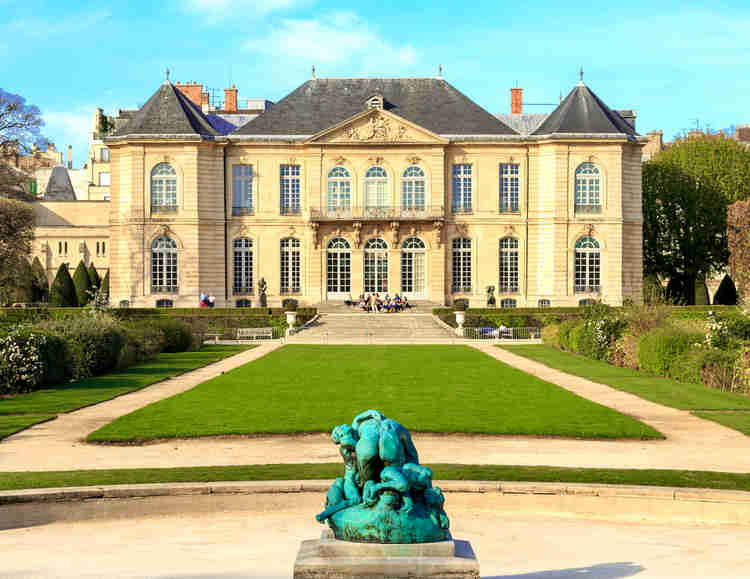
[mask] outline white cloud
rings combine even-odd
[[[13,20],[7,24],[9,30],[30,38],[43,39],[60,36],[71,36],[85,31],[111,18],[111,13],[107,10],[101,10],[88,13],[80,13],[52,21],[41,18],[26,18]]]
[[[190,12],[199,14],[207,18],[209,23],[216,23],[232,16],[241,15],[243,19],[264,16],[274,12],[286,10],[301,4],[301,0],[181,0],[183,9]]]
[[[393,71],[411,66],[416,59],[416,52],[410,44],[395,45],[380,36],[363,20],[356,14],[349,12],[333,12],[316,19],[282,19],[279,25],[273,27],[266,36],[248,41],[245,45],[246,50],[268,54],[276,59],[287,59],[291,61],[319,65],[321,73],[326,74],[326,64],[329,69],[346,64],[351,73],[360,72]]]

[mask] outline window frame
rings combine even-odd
[[[505,236],[499,240],[499,264],[498,293],[505,294],[515,294],[520,292],[520,243],[518,238],[510,236]]]
[[[246,163],[234,163],[232,166],[232,216],[242,216],[254,214],[254,165]],[[244,169],[247,174],[241,174]]]
[[[499,209],[500,213],[520,213],[520,164],[516,163],[500,163],[499,168]]]
[[[286,163],[280,165],[279,175],[280,181],[280,191],[279,206],[281,215],[301,215],[301,164]]]
[[[452,168],[452,213],[473,213],[473,165],[470,163],[453,163]]]
[[[162,235],[155,238],[152,242],[150,248],[150,286],[152,294],[175,294],[179,293],[179,249],[176,241],[171,237]],[[173,268],[173,272],[169,270]]]
[[[452,293],[472,293],[473,289],[473,239],[466,237],[457,237],[452,240],[451,249],[451,272],[452,276],[451,283]]]
[[[280,240],[280,295],[296,295],[301,293],[301,241],[297,238],[291,237],[287,237]]]
[[[248,237],[238,237],[232,240],[232,295],[254,295],[254,247],[253,240]]]
[[[597,214],[602,212],[603,208],[603,198],[602,173],[597,164],[591,161],[585,161],[577,166],[574,173],[574,214],[578,215]]]
[[[350,215],[352,207],[352,196],[353,180],[350,171],[345,167],[341,165],[336,165],[327,173],[326,190],[326,211],[328,215],[334,215],[345,217]]]
[[[411,165],[402,172],[401,179],[401,206],[402,214],[408,214],[425,213],[427,206],[427,181],[425,171],[417,165]]]
[[[179,181],[176,167],[171,163],[167,161],[163,161],[153,166],[149,175],[149,197],[151,214],[176,213],[179,209],[179,200],[178,196],[179,186]],[[157,173],[157,170],[163,167],[167,167],[171,169],[172,173]],[[155,190],[155,186],[161,187],[161,190]]]
[[[598,241],[592,236],[588,235],[577,238],[573,251],[573,290],[574,294],[586,294],[601,293],[602,261],[601,246]]]

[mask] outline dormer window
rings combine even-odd
[[[383,96],[379,94],[375,94],[366,101],[367,109],[378,109],[382,110],[384,106],[384,101]]]

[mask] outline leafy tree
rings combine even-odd
[[[49,285],[45,269],[38,257],[35,257],[32,263],[33,285],[33,290],[32,301],[38,302],[41,301],[43,302],[48,300],[49,292]]]
[[[90,280],[88,270],[83,261],[81,260],[78,265],[73,276],[73,281],[78,305],[83,306],[87,304],[90,298],[89,293],[88,293],[91,288]]]
[[[47,140],[41,136],[40,128],[44,125],[39,109],[32,105],[27,105],[24,98],[0,89],[0,158],[16,154],[29,154],[32,150],[32,145],[47,146]],[[0,162],[0,196],[24,198],[30,197],[23,186],[28,176],[4,162]]]
[[[696,279],[703,279],[726,264],[728,253],[726,235],[726,205],[723,197],[705,182],[695,178],[677,164],[655,160],[643,164],[644,264],[645,275],[656,275],[673,279],[681,278],[682,282],[679,291],[685,304],[695,304]],[[674,298],[675,288],[671,293]]]
[[[50,289],[50,304],[59,307],[75,307],[78,305],[75,286],[69,272],[67,264],[63,263],[59,267],[55,278]]]
[[[34,211],[29,204],[16,200],[0,198],[0,302],[12,301],[11,290],[22,286],[28,281],[24,279],[25,270],[23,261],[28,263],[34,228]]]
[[[656,162],[676,165],[680,167],[689,175],[717,193],[721,194],[728,204],[750,198],[750,151],[741,143],[722,134],[692,133],[686,137],[676,139],[674,143],[657,154],[652,160]]]
[[[746,303],[750,301],[750,200],[745,201],[739,201],[731,205],[728,210],[728,227],[727,234],[730,253],[729,264],[729,270],[740,299]]]
[[[108,269],[102,281],[101,290],[107,297],[108,299],[109,295],[110,277],[109,271]]]
[[[720,284],[714,297],[714,304],[721,305],[737,305],[738,297],[736,289],[732,279],[729,275],[725,275]]]
[[[90,282],[91,289],[96,288],[101,288],[101,279],[95,267],[93,261],[88,268],[88,274]]]

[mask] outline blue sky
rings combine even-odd
[[[61,149],[72,143],[76,167],[85,161],[90,118],[96,105],[111,114],[118,108],[133,108],[147,100],[163,80],[165,67],[170,67],[172,80],[193,80],[220,89],[234,81],[242,98],[266,98],[276,101],[309,78],[311,65],[316,65],[319,76],[434,76],[440,63],[446,79],[492,113],[509,112],[509,87],[522,86],[526,102],[556,102],[560,93],[566,94],[576,85],[579,65],[584,67],[586,83],[612,108],[636,108],[639,133],[661,128],[667,138],[699,121],[715,129],[750,121],[747,96],[750,92],[750,2],[632,1],[621,7],[614,4],[539,0],[529,3],[494,1],[406,3],[387,0],[364,3],[305,0],[163,0],[159,2],[57,2],[0,0],[0,88],[24,96],[43,111],[46,135]],[[525,112],[546,112],[550,108],[532,107]]]

